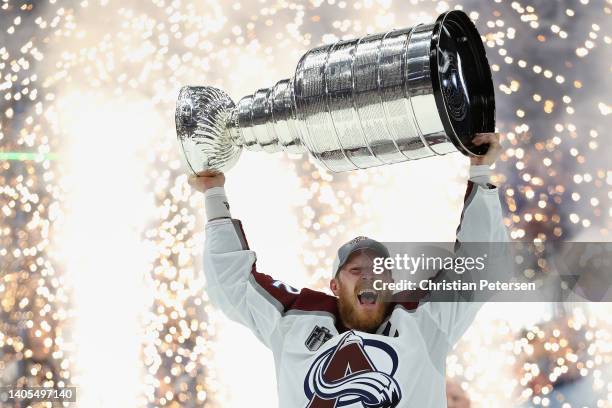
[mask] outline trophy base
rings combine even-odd
[[[175,112],[175,120],[177,136],[188,164],[194,174],[198,175],[205,171],[218,172],[226,172],[236,163],[240,155],[242,148],[234,144],[227,124],[235,104],[226,93],[219,89],[207,86],[185,86],[180,89]]]

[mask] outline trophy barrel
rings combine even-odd
[[[483,155],[487,148],[475,146],[471,141],[475,133],[494,131],[494,96],[491,74],[480,37],[474,25],[462,11],[451,11],[441,15],[435,23],[366,36],[355,40],[341,41],[311,49],[300,59],[294,77],[296,109],[296,121],[303,143],[319,162],[331,171],[337,172],[351,170],[445,154],[459,150],[466,155]]]

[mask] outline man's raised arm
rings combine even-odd
[[[456,256],[475,256],[483,254],[464,253],[474,248],[495,248],[495,244],[487,246],[479,244],[462,248],[461,244],[470,242],[483,243],[502,243],[508,241],[507,229],[504,224],[500,200],[498,194],[498,188],[490,183],[490,171],[489,166],[495,162],[500,151],[499,134],[487,133],[478,135],[473,141],[477,144],[489,144],[489,150],[486,156],[471,159],[470,174],[464,199],[464,206],[456,236]],[[453,346],[471,324],[483,302],[474,301],[470,293],[456,292],[454,302],[448,293],[433,293],[425,307],[429,313],[429,319],[433,319],[441,334],[449,346]],[[463,280],[470,277],[456,275],[454,271],[442,271],[435,276],[432,281],[454,280],[458,279]],[[481,277],[472,275],[471,280]]]
[[[284,305],[291,302],[296,295],[286,290],[269,276],[256,271],[256,253],[250,250],[240,221],[231,217],[228,201],[224,189],[224,174],[210,174],[197,177],[192,175],[188,183],[197,190],[204,193],[207,222],[205,227],[204,270],[206,281],[206,290],[213,305],[221,310],[231,319],[248,327],[269,348],[273,347],[275,341],[281,337],[277,334],[279,320],[282,316]]]
[[[500,200],[497,186],[490,183],[490,167],[496,160],[501,149],[499,138],[499,134],[491,133],[482,133],[474,139],[474,144],[486,144],[490,146],[487,154],[483,157],[471,157],[470,173],[464,200],[464,207],[462,212],[459,226],[457,230],[457,242],[508,242],[507,231],[504,224]]]

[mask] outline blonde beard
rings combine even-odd
[[[374,332],[385,319],[389,305],[390,295],[385,293],[378,293],[383,301],[378,304],[376,309],[372,311],[367,311],[359,310],[355,304],[356,294],[350,293],[343,288],[343,285],[339,284],[338,303],[340,316],[344,325],[348,328],[368,332]]]

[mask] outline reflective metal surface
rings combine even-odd
[[[462,11],[452,11],[440,15],[435,23],[381,33],[316,47],[305,53],[298,63],[293,78],[281,80],[270,88],[264,88],[242,98],[236,106],[223,91],[210,87],[185,87],[181,90],[176,115],[178,136],[191,167],[195,174],[207,169],[226,171],[235,163],[241,149],[270,152],[283,151],[312,154],[321,165],[333,172],[352,170],[446,154],[458,150],[467,155],[485,154],[487,148],[472,146],[471,141],[476,132],[494,131],[494,97],[490,71],[479,34],[467,16]]]

